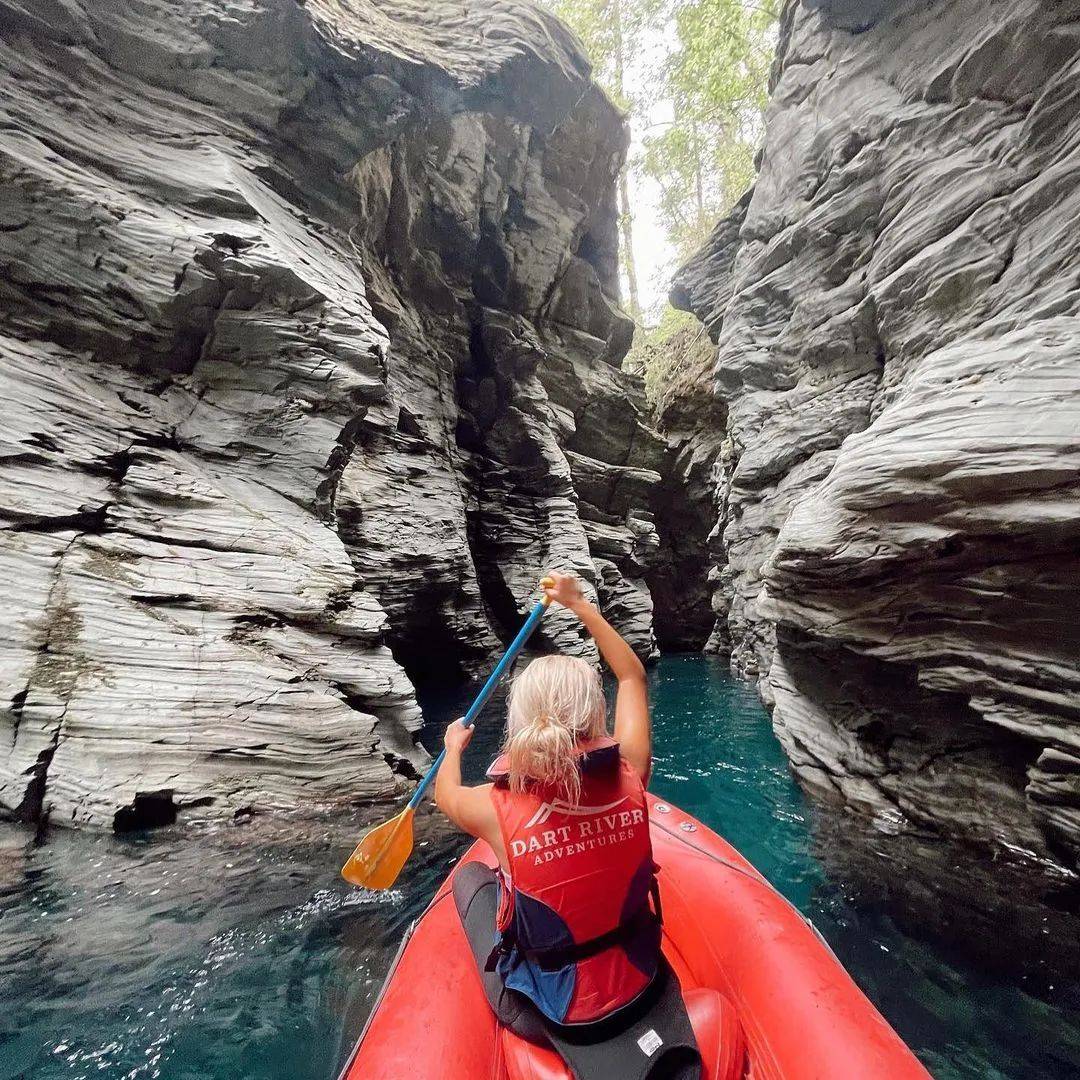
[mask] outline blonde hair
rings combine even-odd
[[[514,680],[509,694],[507,731],[505,749],[508,757],[510,790],[524,791],[530,780],[555,787],[558,793],[575,805],[580,800],[581,786],[576,747],[577,742],[606,735],[606,704],[598,672],[584,660],[574,657],[554,655],[535,659]]]

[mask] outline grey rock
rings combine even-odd
[[[1021,850],[1048,866],[1074,872],[1080,852],[1075,769],[1080,721],[1078,540],[1080,536],[1080,241],[1071,225],[1080,210],[1080,71],[1074,14],[1067,5],[958,2],[946,5],[814,2],[785,8],[761,167],[754,190],[678,277],[673,298],[705,321],[716,343],[715,388],[725,410],[730,457],[719,503],[723,550],[713,574],[730,592],[721,604],[737,670],[756,677],[796,771],[806,785],[868,813],[932,827],[970,842]]]
[[[654,649],[645,574],[657,545],[649,495],[665,445],[648,427],[640,381],[618,370],[631,326],[617,308],[615,178],[627,145],[619,114],[592,82],[576,41],[553,19],[526,3],[306,2],[0,3],[6,86],[0,142],[0,383],[6,408],[0,432],[0,555],[10,595],[0,614],[0,810],[22,820],[124,828],[166,819],[377,797],[403,790],[423,764],[415,689],[480,673],[516,629],[545,567],[579,571],[646,656]],[[596,655],[566,612],[548,618],[538,646]]]
[[[653,602],[648,586],[643,579],[626,577],[616,564],[610,560],[598,558],[594,560],[597,574],[597,587],[599,603],[610,621],[618,623],[625,639],[643,659],[652,659],[659,655],[653,629]]]
[[[666,341],[669,376],[655,410],[656,422],[669,444],[659,483],[651,490],[659,541],[656,557],[647,577],[654,602],[655,632],[662,647],[672,651],[705,649],[714,653],[727,653],[730,647],[725,624],[717,617],[727,598],[719,584],[724,558],[715,527],[724,486],[726,409],[712,389],[713,348],[703,329],[679,332]]]

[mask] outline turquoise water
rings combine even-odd
[[[434,814],[417,817],[417,851],[395,889],[380,897],[349,890],[336,874],[363,824],[360,815],[312,821],[277,818],[189,831],[172,830],[126,838],[54,832],[42,848],[15,827],[0,829],[0,1080],[35,1078],[326,1080],[349,1051],[405,927],[425,903],[464,845]],[[1073,958],[1058,946],[1078,938],[1076,921],[1006,868],[959,860],[925,840],[884,836],[808,805],[794,784],[757,698],[717,664],[701,657],[670,657],[652,674],[657,756],[654,789],[727,835],[794,903],[811,916],[858,981],[941,1080],[1075,1078],[1080,1054],[1080,1015]],[[461,700],[427,702],[433,739],[441,721],[460,711]]]
[[[822,868],[811,853],[807,802],[792,777],[785,758],[755,691],[749,685],[733,679],[721,663],[700,656],[668,657],[654,670],[652,687],[655,757],[651,788],[722,834],[801,910],[810,912],[815,891],[825,880]],[[701,724],[698,717],[717,717],[719,723]]]
[[[701,657],[670,657],[659,665],[653,677],[656,760],[653,788],[725,836],[812,920],[852,975],[939,1080],[1054,1080],[1080,1077],[1080,1006],[1075,947],[1068,954],[1054,944],[1078,941],[1079,922],[1030,894],[1024,872],[958,858],[925,840],[876,833],[865,823],[811,806],[796,785],[755,692],[715,662]],[[696,722],[703,715],[717,718],[712,726]],[[996,875],[993,890],[984,883]]]

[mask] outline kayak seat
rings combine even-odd
[[[745,1036],[735,1010],[729,1000],[715,990],[704,988],[684,992],[684,1000],[698,1045],[702,1080],[743,1080],[746,1068],[746,1047]],[[517,1035],[504,1026],[501,1030],[502,1055],[507,1077],[511,1080],[573,1080],[574,1075],[558,1053],[550,1046],[540,1046]],[[657,1080],[679,1074],[661,1070],[653,1074]],[[619,1074],[612,1071],[605,1071],[596,1075],[606,1080]],[[606,1068],[610,1069],[613,1063],[609,1061]]]
[[[470,863],[460,867],[453,880],[453,898],[487,998],[500,1023],[504,1066],[509,1080],[695,1080],[742,1080],[745,1060],[745,1039],[733,1005],[716,991],[708,988],[691,990],[684,995],[677,977],[666,962],[662,962],[653,983],[638,999],[606,1019],[586,1025],[564,1026],[547,1021],[525,996],[504,987],[496,974],[483,969],[494,940],[494,923],[498,900],[498,886],[493,870],[479,863]]]

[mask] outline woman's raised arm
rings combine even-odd
[[[553,587],[544,590],[548,597],[571,611],[578,617],[594,639],[602,657],[617,681],[614,735],[620,746],[622,756],[638,771],[644,785],[648,783],[652,757],[651,732],[646,672],[643,664],[627,643],[603,617],[597,608],[586,600],[576,578],[552,572],[546,575],[554,581]]]

